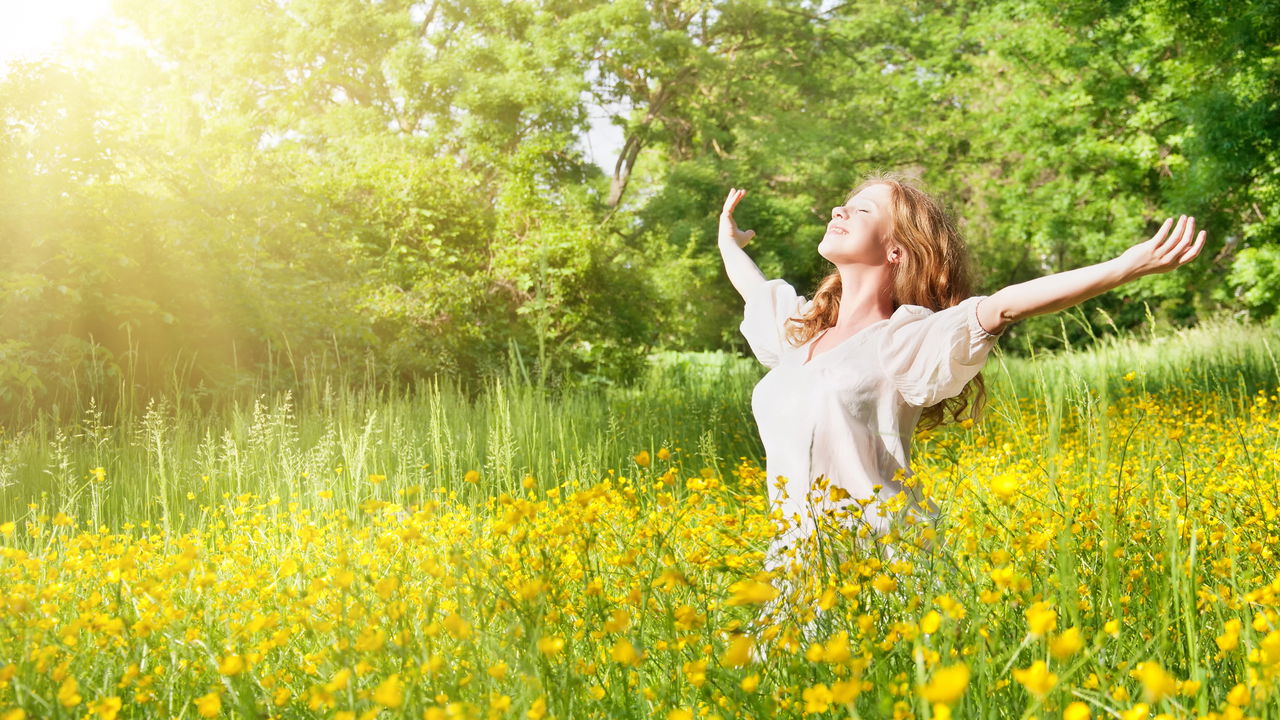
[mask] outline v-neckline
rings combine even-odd
[[[823,330],[822,334],[815,338],[807,344],[806,355],[806,359],[800,363],[800,367],[810,367],[816,359],[826,355],[839,349],[868,330],[877,325],[890,319],[891,318],[883,318],[865,326],[853,334],[822,353],[815,356],[812,351],[818,340],[825,336],[826,332],[830,330],[830,327]]]

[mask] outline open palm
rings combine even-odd
[[[756,235],[754,230],[740,230],[733,219],[732,214],[738,203],[746,193],[745,189],[732,188],[726,198],[719,221],[719,240],[732,240],[739,248],[744,247]]]
[[[1176,226],[1169,232],[1174,218],[1168,218],[1157,233],[1151,238],[1128,248],[1121,256],[1129,265],[1135,277],[1151,274],[1168,272],[1195,258],[1203,246],[1206,234],[1203,230],[1195,236],[1195,217],[1185,216],[1180,217]]]

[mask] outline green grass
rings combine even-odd
[[[29,502],[98,524],[166,520],[177,532],[191,526],[201,504],[217,504],[225,493],[303,498],[323,488],[356,503],[353,487],[373,474],[388,476],[380,491],[447,489],[467,501],[516,490],[527,473],[543,488],[571,478],[589,481],[611,471],[626,475],[634,467],[633,454],[668,446],[688,471],[731,464],[744,457],[761,463],[761,450],[750,408],[750,390],[765,371],[754,359],[719,353],[669,353],[657,355],[643,378],[630,388],[573,389],[556,393],[508,378],[494,378],[474,399],[448,380],[427,380],[398,395],[306,373],[296,376],[298,389],[261,396],[256,389],[210,404],[207,397],[178,388],[162,397],[104,412],[90,394],[69,424],[42,413],[21,427],[8,426],[0,437],[0,519],[24,517]],[[1214,395],[1228,409],[1260,389],[1276,387],[1280,330],[1220,322],[1166,336],[1107,340],[1095,349],[1022,359],[994,352],[985,369],[989,413],[1016,413],[1018,399],[1041,398],[1046,412],[1061,420],[1103,407],[1129,384],[1121,377],[1134,370],[1133,385],[1151,393],[1174,387]],[[90,483],[92,468],[106,469],[106,484]],[[478,485],[461,482],[472,468],[483,473]]]

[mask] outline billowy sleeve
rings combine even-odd
[[[752,290],[746,298],[743,321],[740,325],[740,330],[757,359],[766,367],[771,368],[778,366],[785,347],[789,346],[785,333],[787,318],[798,314],[805,305],[805,298],[797,295],[793,287],[781,278],[766,281]]]
[[[972,296],[954,306],[935,312],[919,305],[901,305],[890,319],[880,346],[880,358],[886,372],[905,401],[912,406],[927,407],[959,394],[965,385],[981,371],[995,342],[1004,333],[993,334],[986,331],[977,320],[977,307],[980,301],[989,296]]]

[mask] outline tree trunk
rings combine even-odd
[[[616,162],[607,203],[609,207],[615,208],[619,203],[627,185],[639,152],[643,145],[640,135],[646,130],[648,126],[643,126],[627,138]]]

